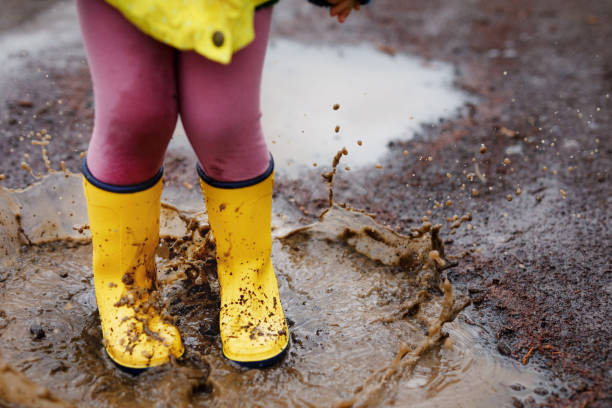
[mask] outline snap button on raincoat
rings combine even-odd
[[[256,7],[269,2],[269,0],[105,0],[111,5],[117,9],[132,23],[149,36],[180,50],[193,50],[209,59],[220,63],[227,64],[231,61],[232,54],[249,44],[254,38],[253,18]]]

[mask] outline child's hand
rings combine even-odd
[[[348,17],[352,9],[359,10],[360,6],[359,0],[327,0],[332,6],[330,10],[330,16],[335,17],[336,15],[339,23],[344,23]]]

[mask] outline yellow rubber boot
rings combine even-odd
[[[288,345],[288,330],[279,294],[278,285],[271,261],[271,222],[273,175],[273,164],[271,160],[270,168],[261,176],[244,182],[219,182],[209,178],[198,165],[202,190],[205,198],[209,221],[216,244],[217,267],[220,290],[220,331],[224,355],[230,360],[249,367],[260,367],[274,363],[282,356]]]
[[[87,203],[93,250],[93,272],[96,297],[107,354],[119,365],[134,369],[141,369],[169,362],[171,356],[180,357],[184,350],[178,330],[160,316],[162,309],[156,291],[156,276],[155,253],[158,243],[161,192],[162,188],[161,171],[151,180],[136,186],[117,186],[105,184],[95,179],[88,170],[84,160],[83,164],[84,188]]]

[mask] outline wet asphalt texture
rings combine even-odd
[[[442,223],[447,255],[459,263],[447,273],[454,284],[468,289],[473,302],[466,318],[490,334],[482,340],[502,354],[544,369],[564,382],[562,395],[549,394],[548,406],[603,407],[612,405],[611,330],[612,290],[610,221],[612,148],[612,1],[483,1],[458,2],[378,0],[362,10],[358,23],[342,27],[300,6],[294,16],[301,24],[276,24],[272,33],[305,42],[372,43],[386,53],[410,53],[455,64],[458,75],[457,86],[477,97],[477,103],[467,104],[461,117],[428,125],[411,141],[391,143],[381,166],[340,174],[335,189],[337,200],[376,214],[378,219],[406,234],[428,213],[432,223]],[[40,61],[21,55],[29,69],[13,81],[0,109],[0,172],[4,177],[0,184],[6,187],[23,187],[35,180],[19,166],[26,153],[35,172],[44,172],[38,147],[27,143],[27,133],[47,129],[55,138],[49,146],[49,158],[55,163],[64,160],[69,170],[79,171],[79,152],[85,151],[93,120],[91,81],[81,52],[73,51]],[[277,199],[291,199],[306,224],[326,206],[327,193],[320,179],[277,183]],[[169,157],[165,168],[172,183],[198,181],[180,160]],[[453,215],[472,214],[472,220],[452,229]],[[533,402],[516,400],[515,406],[533,406]],[[355,179],[368,191],[352,188]]]

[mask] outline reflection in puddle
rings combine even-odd
[[[444,254],[434,226],[424,225],[410,237],[401,236],[381,226],[366,214],[335,206],[328,211],[321,222],[293,231],[274,240],[273,257],[293,341],[287,357],[280,365],[264,370],[244,370],[223,359],[218,336],[218,286],[215,275],[214,250],[202,213],[195,218],[201,228],[186,229],[191,216],[166,205],[162,212],[162,243],[158,252],[159,281],[170,312],[177,317],[187,352],[176,364],[150,369],[136,377],[122,372],[104,355],[92,284],[90,247],[84,230],[71,226],[83,223],[81,180],[76,176],[56,173],[44,178],[40,184],[18,192],[0,190],[0,220],[3,248],[14,245],[0,270],[0,355],[8,364],[62,399],[83,406],[217,406],[457,406],[474,407],[511,406],[512,397],[522,399],[544,384],[542,376],[515,363],[492,355],[478,344],[479,330],[460,319],[448,324],[467,303],[463,294],[451,294],[450,284],[442,286]],[[15,378],[14,371],[0,369],[0,399],[11,397],[3,391]],[[34,390],[26,406],[42,406],[49,394]],[[45,213],[46,221],[26,221],[26,217]],[[21,245],[27,238],[35,244],[60,238],[59,242],[36,245]],[[13,216],[16,210],[23,216],[18,223]]]

